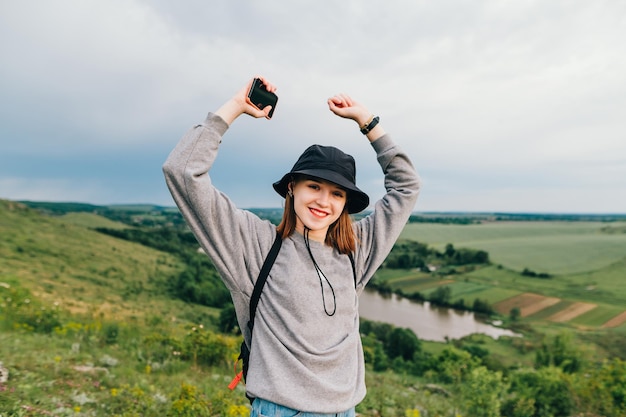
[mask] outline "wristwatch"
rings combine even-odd
[[[380,119],[377,115],[376,117],[372,117],[369,121],[362,126],[360,130],[362,134],[366,134],[370,132],[379,122]]]

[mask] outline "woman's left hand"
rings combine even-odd
[[[335,114],[341,117],[353,120],[361,126],[368,121],[371,116],[371,114],[365,106],[352,99],[351,97],[345,94],[338,94],[328,99],[329,109]]]
[[[373,115],[365,106],[354,100],[349,96],[345,94],[338,94],[328,99],[327,102],[330,110],[335,114],[341,117],[353,120],[357,123],[360,129],[372,121]],[[366,134],[367,139],[372,142],[384,135],[385,131],[380,124],[375,124],[377,125]]]

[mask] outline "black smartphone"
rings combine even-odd
[[[268,91],[265,86],[259,78],[254,78],[253,82],[250,89],[248,93],[248,102],[256,107],[261,110],[262,110],[269,105],[273,106],[272,107],[267,117],[269,120],[273,115],[278,99],[277,95],[273,93]]]

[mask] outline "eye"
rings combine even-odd
[[[338,198],[345,198],[345,193],[342,191],[336,191],[332,193],[334,194],[333,195]]]
[[[314,183],[310,183],[309,182],[308,187],[314,190],[319,190],[320,188],[320,186],[318,184]]]

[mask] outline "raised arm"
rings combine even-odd
[[[362,104],[354,100],[349,96],[345,94],[338,94],[328,99],[329,109],[335,114],[341,117],[355,121],[359,126],[360,129],[367,128],[374,120],[374,115]],[[372,142],[386,134],[380,123],[376,121],[374,126],[366,134],[366,136],[370,142]]]
[[[365,285],[385,259],[406,223],[415,205],[420,188],[420,180],[408,156],[392,139],[384,130],[376,117],[363,105],[345,94],[339,94],[328,99],[329,109],[338,116],[355,121],[370,142],[377,155],[378,161],[385,176],[384,182],[386,193],[381,199],[376,202],[373,213],[355,223],[355,229],[360,243],[356,253],[357,271],[360,275],[359,292]]]
[[[262,221],[250,212],[238,209],[228,197],[213,186],[209,173],[217,156],[219,146],[231,123],[242,114],[248,114],[254,117],[264,117],[269,110],[262,111],[245,102],[250,82],[213,113],[209,113],[203,122],[188,130],[169,155],[163,166],[166,183],[176,203],[190,228],[206,252],[210,256],[230,290],[242,290],[252,285],[246,280],[250,274],[245,268],[262,262],[264,256],[258,248],[270,247],[275,236],[274,227],[267,222]],[[242,262],[244,254],[258,258]],[[266,83],[268,89],[275,90],[273,85]]]

